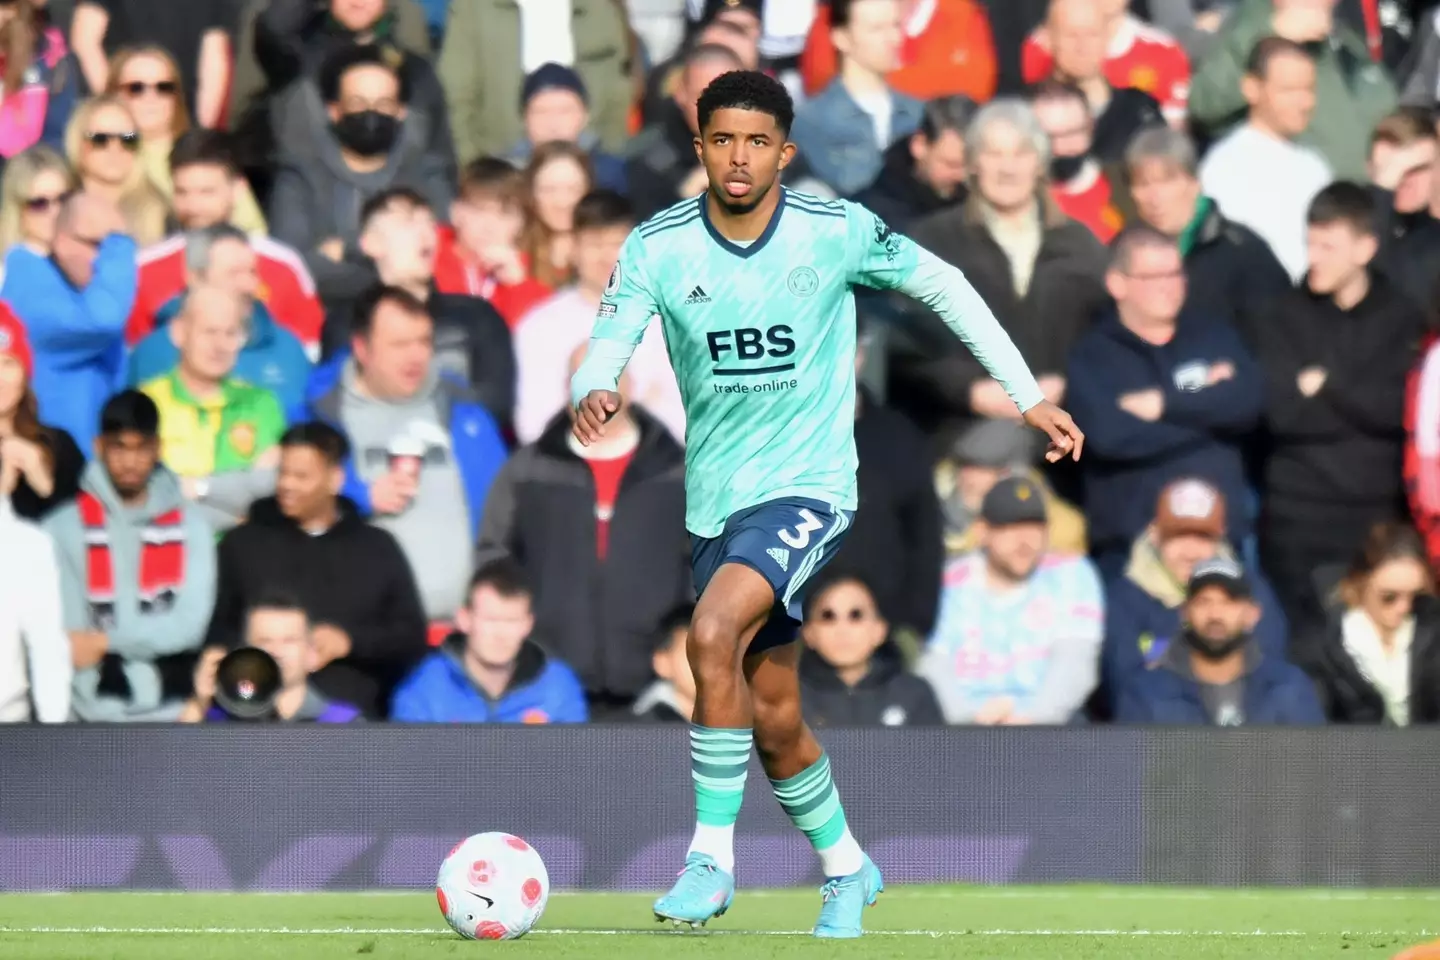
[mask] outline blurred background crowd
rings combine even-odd
[[[724,71],[760,68],[784,80],[798,101],[787,187],[857,201],[964,271],[1020,347],[1048,397],[1067,406],[1089,435],[1083,462],[1046,468],[1007,395],[933,314],[898,295],[859,290],[859,518],[805,608],[804,705],[814,724],[1416,724],[1440,721],[1440,347],[1434,346],[1440,274],[1440,4],[1420,0],[75,0],[0,0],[0,721],[224,721],[216,669],[229,650],[259,647],[279,666],[272,705],[279,720],[453,722],[688,721],[695,697],[684,644],[692,593],[684,518],[684,410],[654,322],[621,384],[626,404],[603,443],[582,449],[569,437],[568,386],[621,243],[632,226],[705,187],[692,145],[698,92]]]

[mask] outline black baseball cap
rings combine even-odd
[[[1046,523],[1047,517],[1045,502],[1039,485],[1026,477],[1011,476],[1003,478],[987,493],[982,502],[980,516],[989,526],[1001,526],[1028,523]]]
[[[1202,589],[1213,586],[1221,588],[1233,599],[1248,599],[1252,597],[1252,588],[1242,566],[1236,561],[1223,558],[1216,558],[1196,564],[1191,574],[1187,588],[1187,597],[1192,598]]]

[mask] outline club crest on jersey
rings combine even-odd
[[[787,279],[787,287],[794,297],[805,298],[812,296],[818,288],[819,284],[818,274],[809,266],[800,266],[791,271]]]
[[[618,292],[621,282],[621,267],[618,260],[612,269],[604,291],[605,296],[612,297]]]

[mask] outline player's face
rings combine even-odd
[[[1338,223],[1310,225],[1307,230],[1307,248],[1309,268],[1306,282],[1313,293],[1323,295],[1332,295],[1362,272],[1376,252],[1376,241],[1373,236],[1357,231],[1347,223]]]
[[[285,688],[293,688],[304,684],[310,672],[312,657],[309,628],[305,615],[301,611],[260,609],[252,612],[248,618],[246,634],[247,645],[261,649],[275,659],[280,668],[282,684]]]
[[[803,636],[808,646],[833,667],[841,670],[854,668],[865,664],[885,639],[889,625],[880,615],[870,591],[861,584],[847,581],[836,584],[815,600],[809,617],[803,628]]]
[[[1018,523],[989,527],[984,534],[984,545],[991,566],[1010,579],[1018,581],[1027,579],[1034,571],[1045,551],[1047,542],[1047,531],[1044,523]]]
[[[506,597],[487,585],[474,590],[469,607],[460,611],[456,621],[467,637],[467,650],[469,655],[486,667],[505,668],[514,662],[524,642],[532,631],[534,622],[530,599],[525,595]]]
[[[723,209],[733,214],[743,214],[755,209],[774,185],[779,173],[793,158],[795,149],[770,114],[753,110],[731,108],[716,111],[711,117],[708,127],[695,142],[697,154],[707,173],[711,193]]]
[[[1159,543],[1158,550],[1162,564],[1173,579],[1182,585],[1188,581],[1196,565],[1202,562],[1213,559],[1219,554],[1219,543],[1210,537],[1188,533],[1167,537]]]
[[[1199,180],[1181,166],[1159,159],[1143,161],[1135,166],[1131,175],[1131,191],[1141,220],[1167,236],[1179,236],[1194,216],[1200,193]]]

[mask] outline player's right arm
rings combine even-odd
[[[646,270],[643,239],[637,227],[626,239],[601,299],[585,358],[571,381],[572,405],[576,411],[574,433],[582,443],[588,445],[603,435],[605,422],[620,408],[618,384],[625,367],[642,338],[651,319],[660,309]]]

